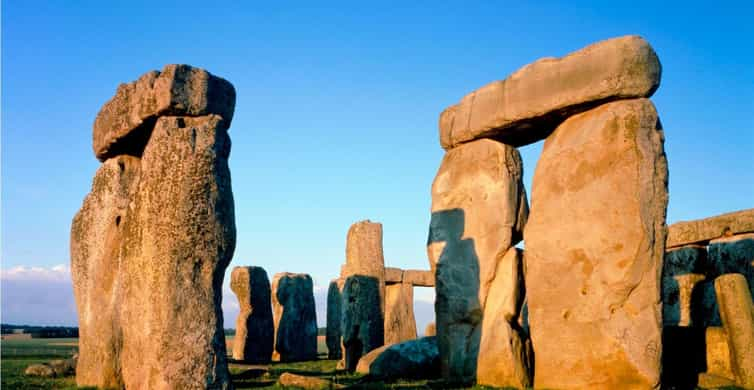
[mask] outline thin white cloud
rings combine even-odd
[[[0,280],[29,281],[70,281],[70,267],[64,264],[61,264],[50,267],[28,266],[18,266],[7,269],[0,270]]]

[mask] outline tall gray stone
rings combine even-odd
[[[384,313],[385,280],[385,270],[383,250],[383,241],[382,224],[365,220],[353,224],[349,229],[347,234],[346,249],[346,262],[341,271],[341,278],[346,278],[353,275],[366,276],[377,279],[379,286],[379,303],[381,309]]]
[[[232,353],[233,359],[253,364],[265,364],[270,362],[273,349],[274,327],[271,304],[271,289],[267,273],[263,268],[254,266],[247,266],[243,267],[234,267],[231,276],[230,288],[236,295],[239,301],[240,311],[237,319]]]
[[[275,326],[273,360],[285,362],[316,360],[317,356],[317,329],[315,303],[313,293],[313,283],[311,277],[307,274],[296,274],[284,272],[276,274],[273,279],[272,286],[272,302],[274,322]]]
[[[660,279],[666,237],[667,164],[663,146],[663,135],[655,108],[647,98],[608,103],[567,119],[547,138],[534,175],[531,212],[525,231],[526,280],[528,315],[535,360],[534,388],[654,388],[659,386],[661,362],[661,331],[662,321]]]
[[[717,278],[715,282],[715,290],[717,295],[723,326],[728,339],[728,344],[730,352],[731,366],[737,384],[748,389],[754,389],[754,306],[745,277],[740,274],[727,274]]]
[[[328,350],[328,359],[342,359],[342,324],[343,298],[342,296],[344,283],[344,279],[333,279],[328,288],[326,334],[326,343]]]
[[[139,186],[124,222],[123,261],[120,271],[124,299],[120,304],[119,318],[122,329],[122,346],[120,364],[126,388],[225,388],[230,386],[221,306],[223,281],[226,269],[232,257],[236,241],[234,206],[227,160],[230,149],[230,142],[223,119],[216,115],[198,117],[162,117],[158,119],[142,157]]]
[[[510,247],[521,240],[522,232],[529,211],[522,179],[522,165],[519,152],[513,147],[489,139],[483,139],[467,143],[452,149],[446,153],[432,186],[432,213],[428,242],[428,257],[435,276],[436,299],[435,304],[437,337],[443,378],[453,382],[471,382],[475,378],[483,312],[488,290],[493,280],[498,262]]]
[[[129,204],[138,188],[140,168],[140,159],[130,156],[119,156],[108,160],[100,166],[94,178],[91,191],[86,198],[81,209],[74,218],[71,230],[71,274],[79,318],[79,349],[80,357],[77,367],[77,385],[109,388],[123,386],[119,360],[122,337],[121,324],[119,320],[119,307],[124,298],[121,280],[123,272],[120,249],[125,233],[123,227],[129,211]]]
[[[376,277],[357,275],[353,275],[346,278],[343,290],[342,339],[344,353],[343,360],[343,367],[349,371],[354,371],[360,358],[374,349],[381,347],[384,343],[384,321],[383,312],[380,307],[380,288],[384,287]]]

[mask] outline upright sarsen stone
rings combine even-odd
[[[343,359],[343,367],[349,371],[354,371],[360,358],[375,349],[381,347],[384,343],[384,321],[383,312],[380,307],[380,281],[375,277],[359,275],[353,275],[346,278],[343,289],[342,340],[344,354]]]
[[[494,278],[497,265],[510,247],[521,240],[523,227],[527,220],[528,208],[522,178],[522,165],[519,152],[513,147],[492,140],[482,139],[462,145],[447,152],[432,186],[432,214],[428,242],[428,257],[435,274],[436,299],[435,304],[437,337],[443,377],[449,381],[471,382],[475,377],[483,311],[489,287]]]
[[[406,283],[399,283],[386,286],[384,344],[392,344],[414,339],[416,339],[417,335],[416,322],[414,314],[413,289],[413,285]]]
[[[531,374],[532,368],[530,360],[531,353],[526,338],[518,327],[518,322],[524,298],[522,251],[514,247],[509,249],[505,255],[498,263],[494,279],[491,286],[484,311],[477,369],[477,384],[505,388],[509,387],[522,389],[531,387]]]
[[[353,275],[368,276],[377,280],[379,287],[379,302],[381,310],[384,312],[385,282],[385,270],[383,250],[383,241],[382,224],[365,220],[353,224],[349,229],[347,234],[346,251],[346,262],[341,271],[341,278],[346,278]]]
[[[746,279],[742,274],[727,274],[716,278],[715,283],[715,289],[719,305],[720,314],[727,339],[730,352],[731,367],[737,384],[748,389],[754,389],[754,307]]]
[[[667,163],[663,148],[663,135],[655,108],[647,98],[608,103],[564,121],[546,141],[534,175],[531,212],[525,231],[528,316],[535,357],[534,388],[654,388],[659,386],[660,377],[662,312],[660,298],[660,275],[666,235],[665,221],[667,202]]]
[[[201,117],[161,117],[157,122],[142,157],[139,187],[129,207],[128,217],[124,221],[123,261],[120,269],[123,295],[119,313],[123,342],[120,362],[125,387],[131,389],[205,388],[225,388],[230,386],[221,305],[222,285],[226,268],[234,252],[236,237],[233,196],[227,160],[230,149],[230,142],[223,119],[215,114]]]
[[[274,322],[275,326],[273,360],[285,362],[316,360],[317,356],[317,329],[315,303],[313,293],[313,283],[311,277],[307,274],[296,274],[284,272],[276,274],[273,279],[272,286],[272,301]]]
[[[236,323],[236,329],[232,353],[233,359],[253,364],[265,364],[270,362],[273,350],[274,328],[271,305],[271,289],[267,274],[263,268],[254,266],[235,267],[231,274],[230,288],[236,295],[239,301],[240,311]]]
[[[71,274],[79,317],[79,356],[76,380],[78,386],[93,386],[107,388],[124,386],[119,367],[120,348],[123,340],[119,316],[120,304],[123,298],[121,279],[123,274],[120,247],[125,235],[124,222],[129,212],[129,204],[139,184],[140,160],[131,156],[119,156],[108,160],[100,166],[94,178],[91,191],[86,198],[81,209],[74,218],[71,230]]]
[[[333,279],[328,288],[326,330],[326,343],[328,350],[328,359],[342,359],[342,347],[341,343],[342,335],[342,324],[343,298],[342,296],[344,283],[344,279]]]

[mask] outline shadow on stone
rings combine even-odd
[[[479,299],[480,279],[479,262],[472,239],[462,239],[464,233],[465,215],[464,210],[456,208],[432,213],[427,246],[444,242],[444,246],[436,266],[436,299],[435,304],[437,337],[442,377],[449,382],[461,384],[471,383],[475,379],[481,334],[482,307]]]

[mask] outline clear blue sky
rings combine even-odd
[[[662,85],[653,98],[665,128],[670,174],[669,222],[703,217],[754,206],[754,11],[748,3],[640,2],[538,2],[538,6],[507,2],[399,2],[377,6],[346,2],[314,7],[311,2],[155,2],[50,1],[17,1],[2,1],[2,267],[67,265],[70,222],[90,187],[98,163],[91,150],[92,123],[101,105],[112,96],[118,84],[169,63],[186,63],[202,67],[233,82],[238,93],[235,117],[230,132],[233,143],[230,162],[236,206],[238,244],[232,265],[256,264],[265,267],[270,275],[281,271],[308,272],[322,286],[339,272],[348,225],[364,218],[383,222],[386,263],[406,268],[428,268],[425,250],[430,202],[430,186],[443,154],[438,141],[437,121],[440,112],[469,92],[543,56],[561,56],[596,41],[627,34],[641,34],[656,48],[663,66]],[[528,188],[542,143],[522,148]]]

